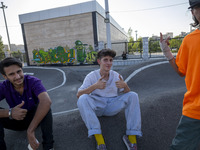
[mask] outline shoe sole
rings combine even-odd
[[[125,144],[128,150],[130,150],[129,146],[124,137],[123,138],[124,144]]]

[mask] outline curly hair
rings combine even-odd
[[[116,52],[114,50],[108,49],[103,49],[99,51],[97,55],[97,59],[101,59],[103,57],[107,56],[111,56],[113,59],[116,55]]]

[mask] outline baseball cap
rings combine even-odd
[[[200,0],[189,0],[190,7],[188,9],[192,8],[197,5],[200,4]]]

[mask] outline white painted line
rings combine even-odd
[[[29,67],[23,67],[26,68],[30,68],[43,69],[54,69],[60,71],[63,75],[63,81],[61,85],[60,83],[60,85],[53,88],[47,90],[47,92],[49,92],[58,88],[62,86],[66,83],[66,76],[64,71],[60,69],[56,68],[52,68],[42,67],[33,67],[27,66]]]
[[[76,108],[71,110],[59,112],[53,113],[53,115],[59,115],[72,112],[78,111],[78,108]]]
[[[128,78],[126,78],[125,82],[127,82],[132,78],[138,73],[145,69],[146,69],[150,67],[162,64],[167,63],[169,62],[167,61],[162,61],[164,62],[159,62],[148,65],[147,65],[136,70],[130,75],[129,74]]]
[[[164,62],[159,62],[148,65],[140,68],[136,70],[130,75],[129,76],[125,81],[126,82],[127,82],[132,78],[138,73],[145,69],[149,68],[150,67],[162,64],[167,63],[169,62],[167,61],[162,61]],[[53,113],[54,116],[57,115],[65,114],[78,111],[78,108],[76,108],[71,110],[65,111],[64,111]]]
[[[32,75],[33,77],[34,73],[32,73],[24,72],[24,75]]]

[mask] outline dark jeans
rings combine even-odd
[[[6,145],[4,139],[4,128],[13,130],[18,131],[20,131],[27,130],[35,114],[37,107],[33,110],[29,111],[24,119],[25,120],[19,120],[21,121],[15,120],[11,120],[8,118],[0,118],[0,149],[2,150],[6,150]],[[53,142],[54,144],[53,138],[52,121],[52,117],[51,108],[44,118],[41,122],[40,124],[42,133],[43,142],[42,142],[44,150],[48,150],[52,148],[53,148]],[[4,109],[2,108],[0,108],[0,109]]]
[[[170,150],[197,150],[200,140],[200,120],[195,119],[187,117],[188,116],[182,116],[180,120],[179,124],[176,131],[176,135],[172,142],[171,147],[170,145]]]

